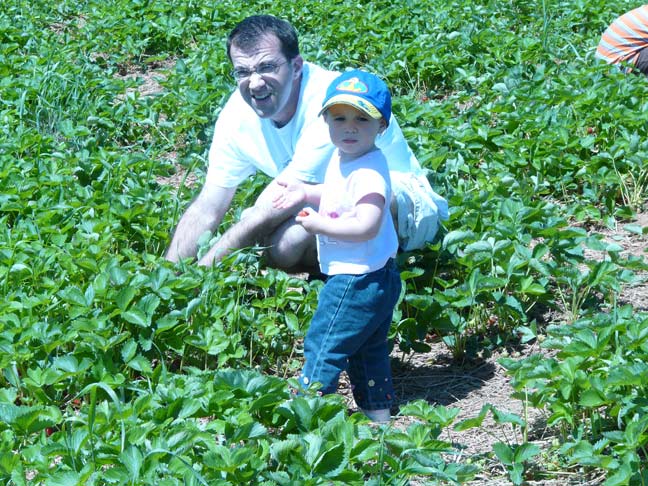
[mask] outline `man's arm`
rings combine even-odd
[[[197,242],[200,236],[207,231],[213,231],[218,227],[231,203],[236,188],[227,188],[210,185],[205,185],[197,197],[189,206],[178,223],[165,257],[168,260],[175,262],[188,257],[195,257],[198,249]]]
[[[275,209],[272,205],[272,200],[277,192],[282,190],[274,179],[263,191],[257,200],[254,206],[250,208],[244,218],[231,226],[216,243],[199,261],[198,265],[209,266],[219,261],[225,256],[235,250],[252,246],[264,240],[266,236],[271,235],[282,223],[294,216],[295,208]]]

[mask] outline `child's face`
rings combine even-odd
[[[346,155],[353,159],[357,158],[374,149],[374,144],[376,136],[384,130],[386,126],[384,119],[375,119],[363,112],[349,105],[340,104],[330,106],[325,113],[325,120],[328,125],[330,137],[334,145],[341,151],[342,155]]]

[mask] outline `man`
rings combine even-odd
[[[338,74],[304,61],[299,53],[297,35],[290,23],[268,15],[247,17],[232,30],[227,41],[227,51],[238,87],[222,110],[216,123],[213,140],[209,153],[209,165],[204,187],[180,219],[166,255],[167,260],[175,261],[196,255],[198,238],[206,231],[214,231],[222,221],[238,185],[259,170],[274,178],[280,176],[283,181],[298,180],[309,183],[321,182],[333,149],[326,126],[319,114],[323,97],[329,84]],[[293,220],[298,208],[275,209],[271,202],[280,188],[274,179],[263,191],[253,206],[245,211],[240,221],[229,228],[198,263],[207,266],[219,261],[231,251],[260,243],[267,248],[266,255],[270,265],[284,269],[317,266],[315,239]],[[402,175],[402,191],[398,194],[398,176],[394,177],[399,232],[403,237],[402,248],[419,244],[437,231],[438,219],[447,219],[447,202],[430,189],[418,162],[409,148],[393,116],[388,129],[380,138],[377,144],[384,152],[393,173]]]
[[[625,13],[612,22],[602,35],[595,56],[604,60],[608,63],[622,66],[626,72],[635,70],[648,75],[648,27],[648,5],[644,5]]]

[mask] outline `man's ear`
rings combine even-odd
[[[387,128],[387,123],[383,117],[381,117],[380,120],[380,128],[379,133],[382,134]]]
[[[300,56],[302,55],[298,55],[292,60],[294,72],[294,77],[295,79],[300,76],[303,68],[303,58]]]

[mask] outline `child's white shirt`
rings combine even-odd
[[[336,150],[327,168],[319,209],[319,213],[325,217],[343,218],[353,216],[357,202],[367,195],[374,193],[384,196],[385,200],[380,228],[375,238],[360,242],[340,240],[323,235],[317,235],[318,256],[321,270],[325,275],[346,274],[360,274],[369,273],[383,267],[389,259],[395,257],[398,247],[398,241],[390,210],[391,186],[389,171],[385,157],[380,150],[374,150],[352,161],[341,162]]]

